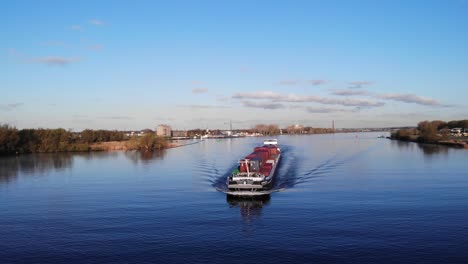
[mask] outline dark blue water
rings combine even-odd
[[[378,139],[375,134],[346,134],[278,137],[283,153],[273,193],[261,199],[237,199],[228,197],[222,192],[226,176],[238,160],[263,141],[262,137],[222,140],[208,140],[201,143],[154,153],[122,152],[79,154],[26,155],[0,158],[0,263],[468,263],[468,150],[429,146]]]

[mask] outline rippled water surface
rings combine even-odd
[[[269,196],[253,199],[230,198],[225,195],[225,179],[237,161],[262,142],[263,138],[249,138],[209,140],[188,146],[152,153],[125,152],[33,155],[0,158],[0,263],[253,263],[468,263],[468,150],[405,143],[376,138],[381,134],[369,133],[278,137],[283,153],[273,192]]]

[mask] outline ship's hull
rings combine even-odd
[[[238,196],[251,196],[266,195],[271,193],[270,190],[272,189],[276,176],[276,172],[280,162],[281,154],[278,154],[273,165],[269,176],[263,181],[253,182],[248,180],[248,177],[244,180],[230,181],[228,180],[227,184],[228,190],[226,193],[229,195]]]

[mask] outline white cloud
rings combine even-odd
[[[98,118],[103,119],[119,120],[131,120],[135,118],[128,116],[102,116]]]
[[[97,19],[92,19],[88,21],[90,24],[98,26],[102,26],[106,24],[102,21]]]
[[[41,43],[42,45],[52,47],[64,47],[67,45],[64,42],[60,41],[49,41]]]
[[[8,104],[0,104],[0,110],[3,111],[10,111],[18,108],[22,106],[24,104],[22,103],[10,103]]]
[[[33,61],[39,63],[51,66],[65,66],[72,63],[76,62],[79,60],[76,58],[71,58],[61,57],[49,56],[47,57],[42,57],[33,59]]]
[[[198,94],[202,93],[206,93],[208,92],[208,88],[194,88],[196,89],[192,89],[192,93]]]
[[[99,50],[102,50],[104,48],[103,45],[98,44],[92,45],[88,46],[88,48],[92,50],[97,50],[95,51]]]
[[[310,113],[328,113],[345,112],[356,112],[357,110],[358,109],[346,110],[348,109],[330,108],[323,108],[309,107],[305,107],[306,111]]]
[[[233,99],[275,99],[280,98],[283,96],[280,94],[275,92],[269,91],[257,91],[259,92],[241,93],[237,93],[231,97],[235,98]]]
[[[72,30],[77,31],[81,31],[82,29],[83,28],[79,25],[73,25],[69,28]]]
[[[11,56],[17,60],[22,63],[37,63],[52,66],[63,66],[79,61],[79,58],[73,58],[67,57],[55,56],[35,57],[37,58],[27,56],[23,53],[19,52],[14,49],[10,49],[9,54],[10,52]]]
[[[279,84],[284,85],[296,85],[300,82],[297,80],[281,80],[279,83]]]
[[[291,86],[296,85],[303,83],[304,81],[292,79],[287,79],[289,80],[283,80],[279,81],[279,84],[282,85],[287,85]],[[304,82],[307,83],[316,86],[324,84],[328,82],[327,80],[320,79],[317,79],[313,80],[308,80]]]
[[[231,108],[227,106],[211,105],[178,105],[178,107],[186,108],[199,109],[214,109],[227,108]]]
[[[421,96],[413,94],[403,94],[395,93],[383,94],[373,93],[363,90],[357,90],[346,89],[342,90],[334,90],[330,93],[334,95],[345,96],[352,96],[359,95],[368,96],[379,99],[384,100],[394,101],[406,103],[410,103],[428,106],[450,107],[454,105],[443,104],[434,99]]]
[[[434,99],[429,98],[416,95],[412,94],[399,94],[393,93],[395,94],[386,94],[376,95],[376,97],[381,99],[390,100],[408,103],[412,103],[421,105],[430,106],[441,106],[448,107],[452,105],[445,105]]]
[[[369,95],[369,92],[364,90],[350,90],[345,89],[341,90],[334,90],[330,93],[334,95],[344,96],[348,96],[363,95]]]
[[[374,83],[370,81],[351,81],[353,82],[349,82],[350,86],[349,88],[355,89],[360,88],[362,88],[364,86],[369,85]]]
[[[316,80],[308,80],[307,82],[312,85],[316,86],[320,85],[325,84],[329,81],[326,80],[318,79]]]
[[[285,107],[283,104],[277,103],[257,102],[247,101],[242,101],[242,104],[246,107],[255,108],[272,109],[270,110],[285,108]]]
[[[307,96],[291,94],[286,94],[288,95],[273,92],[271,91],[258,91],[260,92],[244,93],[238,93],[233,96],[234,99],[269,99],[275,102],[281,102],[300,103],[313,102],[322,104],[337,105],[349,106],[366,107],[379,107],[384,105],[386,103],[362,99],[340,99],[324,97],[316,96]]]

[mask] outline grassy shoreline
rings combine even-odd
[[[90,145],[90,150],[88,151],[118,151],[137,150],[141,150],[139,146],[130,140],[125,140],[127,141],[116,141],[102,142],[94,143]],[[167,149],[182,146],[182,144],[173,142],[171,142],[159,149]]]
[[[458,148],[463,148],[468,149],[468,140],[449,139],[433,141],[434,142],[424,142],[420,140],[418,136],[413,136],[413,137],[402,139],[401,138],[389,137],[389,139],[394,140],[405,142],[421,143],[425,144],[440,145]]]
[[[468,120],[455,120],[447,122],[439,120],[435,120],[433,121],[420,121],[416,128],[402,129],[398,130],[392,133],[390,138],[396,140],[441,145],[468,149],[468,139],[461,131],[468,127]]]
[[[155,133],[148,132],[141,136],[127,137],[123,131],[97,130],[85,130],[81,132],[72,132],[61,128],[57,129],[23,129],[19,130],[14,127],[6,125],[0,125],[0,155],[14,155],[30,153],[48,153],[71,152],[84,152],[114,150],[141,150],[146,151],[159,150],[172,147],[169,138],[157,136]]]

